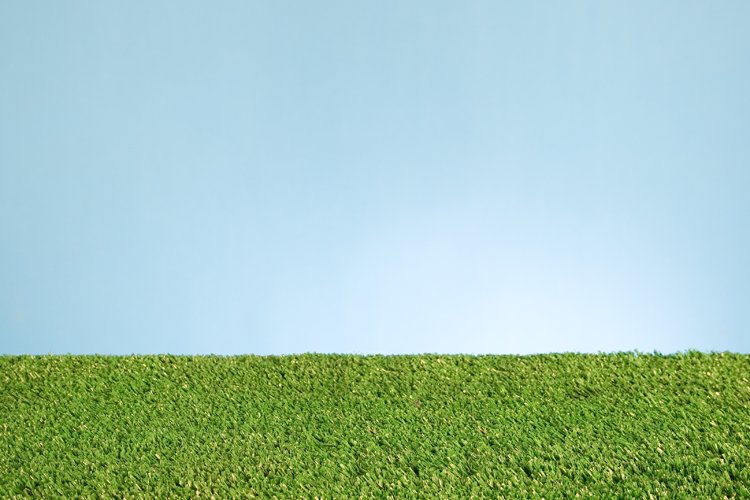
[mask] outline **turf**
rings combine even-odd
[[[616,497],[672,496],[697,498],[750,497],[750,355],[688,352],[670,356],[641,354],[504,356],[394,356],[306,355],[273,357],[165,356],[0,356],[0,497],[62,497],[307,497],[569,497],[573,496]]]

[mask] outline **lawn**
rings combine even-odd
[[[750,497],[750,355],[688,352],[674,355],[628,353],[591,355],[479,356],[448,355],[370,356],[312,354],[288,356],[0,356],[0,497],[250,497],[308,498],[391,497],[619,497],[676,496],[688,498]]]

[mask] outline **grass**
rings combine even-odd
[[[371,497],[624,497],[671,496],[699,498],[750,497],[750,355],[690,352],[674,355],[644,354],[503,356],[393,356],[307,355],[272,357],[164,356],[0,356],[0,497],[235,497],[240,496],[328,498]]]

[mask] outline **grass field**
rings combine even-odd
[[[163,356],[0,356],[0,496],[91,497],[249,497],[469,497],[674,496],[698,498],[750,497],[750,355],[688,353],[667,356],[642,354],[503,356],[385,356],[309,355],[273,357]]]

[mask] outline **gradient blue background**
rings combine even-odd
[[[512,353],[633,350],[750,350],[750,1],[441,2],[437,1],[128,1],[4,1],[0,3],[0,353],[287,353],[308,352],[409,353]]]

